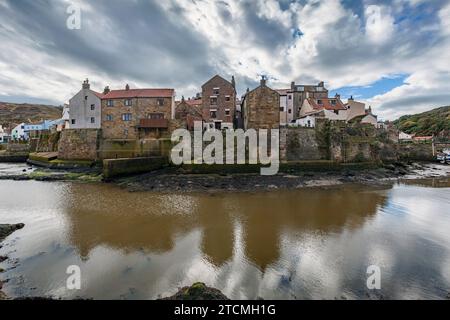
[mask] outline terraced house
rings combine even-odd
[[[220,130],[229,129],[233,129],[236,105],[236,90],[234,76],[230,82],[218,75],[216,75],[208,81],[202,86],[202,108],[204,124],[205,129],[216,129]]]
[[[102,100],[102,135],[104,139],[122,139],[129,140],[149,138],[157,138],[169,131],[170,121],[175,115],[175,89],[131,89],[127,84],[124,90],[105,90]]]

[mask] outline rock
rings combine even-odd
[[[217,289],[212,288],[208,287],[203,283],[196,283],[189,287],[185,287],[181,289],[173,296],[161,299],[159,300],[230,300],[222,293]]]
[[[21,223],[20,224],[8,225],[4,224],[0,224],[0,241],[2,241],[8,236],[14,232],[18,230],[23,228],[25,225]]]

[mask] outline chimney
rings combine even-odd
[[[127,84],[126,83],[125,90],[128,91],[130,90],[130,86]]]
[[[319,81],[318,87],[324,87],[324,83],[322,80],[320,83]]]
[[[293,90],[294,92],[295,88],[295,82],[291,82],[291,90]]]
[[[103,94],[105,95],[109,93],[110,91],[109,85],[108,87],[107,85],[104,89]]]
[[[264,76],[262,76],[260,82],[261,87],[265,87],[266,85],[266,77]]]
[[[85,89],[89,90],[90,88],[89,80],[87,79],[83,82],[82,87],[84,89]]]
[[[350,101],[354,101],[354,99],[352,95],[348,100]]]
[[[235,78],[233,74],[232,78],[231,83],[234,89],[235,88],[236,88]]]
[[[336,99],[340,99],[341,98],[340,94],[336,93],[335,97]]]

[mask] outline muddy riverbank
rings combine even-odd
[[[263,176],[256,174],[183,174],[165,169],[146,174],[116,179],[111,182],[131,191],[178,192],[255,192],[278,190],[293,190],[308,187],[323,187],[354,183],[374,185],[388,183],[398,179],[423,179],[450,176],[450,167],[431,163],[417,163],[407,164],[399,163],[386,165],[370,169],[351,169],[347,168],[336,171],[294,171],[273,176]]]

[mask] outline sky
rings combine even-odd
[[[278,0],[62,0],[0,0],[0,101],[61,104],[66,102],[80,90],[83,79],[89,78],[93,90],[101,91],[107,85],[114,89],[123,89],[127,83],[133,88],[175,88],[178,98],[192,96],[201,90],[201,85],[217,73],[228,79],[235,75],[239,95],[257,86],[262,75],[266,75],[272,88],[288,88],[292,81],[303,84],[315,84],[323,80],[331,94],[339,93],[344,101],[351,96],[370,105],[381,119],[390,120],[405,114],[412,114],[450,104],[450,0]],[[67,28],[68,19],[73,22],[73,8],[80,8],[80,29]]]

